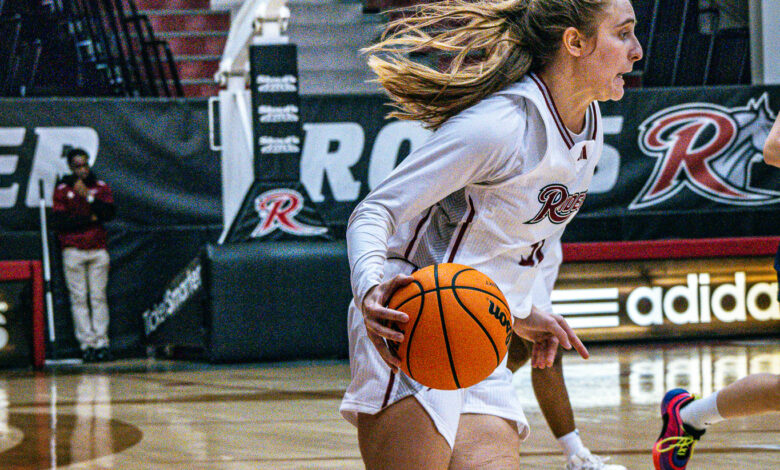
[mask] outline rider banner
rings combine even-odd
[[[604,150],[582,207],[564,236],[567,241],[647,240],[653,239],[727,237],[777,234],[777,222],[780,212],[780,170],[763,163],[761,152],[769,130],[780,107],[780,87],[738,87],[627,90],[623,100],[600,103],[605,136]],[[416,123],[383,119],[390,109],[381,96],[340,96],[303,101],[304,137],[301,159],[301,181],[319,207],[324,218],[335,228],[343,227],[356,203],[372,189],[410,152],[424,143],[429,132]]]

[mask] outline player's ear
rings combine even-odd
[[[585,40],[584,36],[574,27],[569,27],[563,32],[562,44],[563,48],[570,54],[575,57],[580,57],[584,55]]]

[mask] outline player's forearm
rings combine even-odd
[[[361,302],[370,288],[381,282],[386,255],[387,244],[392,228],[389,223],[389,215],[382,213],[382,206],[363,203],[356,210],[350,219],[346,234],[351,274],[351,282],[354,296],[357,302]]]
[[[780,115],[776,120],[768,136],[763,150],[764,160],[767,164],[780,167]]]
[[[764,148],[764,160],[767,164],[775,166],[780,167],[780,138],[770,141],[768,139]]]

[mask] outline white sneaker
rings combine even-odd
[[[627,470],[625,466],[608,464],[604,463],[610,458],[605,458],[598,456],[592,455],[589,450],[585,449],[570,458],[564,470]]]

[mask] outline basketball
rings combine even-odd
[[[401,369],[409,376],[422,384],[431,388],[449,390],[468,387],[481,381],[491,374],[501,362],[506,354],[512,331],[512,319],[504,295],[492,280],[480,272],[468,266],[450,263],[427,266],[413,273],[414,282],[397,290],[389,300],[388,307],[405,313],[410,317],[408,322],[394,326],[405,334],[401,343],[388,342],[391,349],[401,359]]]

